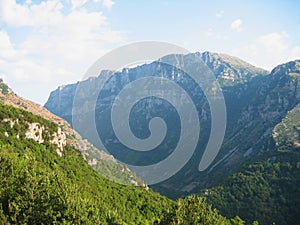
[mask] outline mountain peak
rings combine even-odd
[[[288,75],[292,76],[295,75],[299,76],[300,72],[300,59],[292,61],[282,64],[281,64],[275,67],[271,72],[271,74],[275,75],[279,74],[284,75]]]
[[[223,86],[233,85],[237,83],[243,83],[247,82],[257,75],[267,75],[269,72],[263,69],[254,66],[236,57],[221,53],[215,53],[206,51],[202,53],[197,53],[207,65],[213,72]]]

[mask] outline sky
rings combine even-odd
[[[106,53],[123,45],[143,41],[162,41],[178,45],[187,49],[192,52],[199,52],[208,51],[227,54],[236,56],[256,66],[269,70],[280,64],[296,59],[300,59],[300,1],[268,0],[236,1],[167,0],[42,0],[0,0],[0,77],[19,95],[43,105],[47,100],[51,91],[55,90],[58,86],[76,82],[82,79],[88,68],[98,59]]]

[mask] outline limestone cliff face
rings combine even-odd
[[[273,69],[270,73],[262,69],[253,66],[237,58],[222,54],[203,52],[205,53],[194,53],[201,57],[205,63],[212,71],[221,85],[225,99],[227,114],[227,127],[224,141],[218,156],[207,171],[200,173],[196,169],[197,160],[191,160],[175,178],[167,181],[160,185],[160,188],[169,189],[173,189],[189,192],[211,184],[216,181],[237,168],[244,162],[274,149],[276,144],[272,135],[274,127],[285,117],[287,113],[300,103],[300,98],[299,79],[300,74],[299,67],[300,61],[298,60],[281,65]],[[123,69],[118,75],[116,79],[111,79],[111,83],[105,87],[106,92],[105,101],[110,102],[114,97],[115,89],[119,89],[129,78],[139,76],[139,74],[158,74],[158,76],[166,76],[167,68],[157,62],[130,69]],[[74,98],[73,89],[77,84],[71,84],[52,92],[46,106],[49,110],[57,113],[58,111],[70,112],[70,102]],[[80,99],[82,99],[82,113],[86,113],[94,106],[90,104],[89,98],[94,95],[101,77],[101,73],[98,77],[89,79],[80,83],[86,86],[86,96],[80,92]],[[199,94],[194,94],[197,98],[197,102],[201,116],[201,126],[206,128],[203,132],[210,129],[209,124],[210,119],[209,112],[209,108],[205,102],[205,96],[199,92]],[[184,78],[176,74],[171,79],[182,79],[185,87],[190,88],[193,84]],[[192,57],[181,56],[185,65],[193,65]],[[195,151],[195,155],[200,159],[204,148],[200,147]],[[137,118],[142,112],[146,105],[140,104],[140,109],[136,109],[139,113],[136,114]],[[64,118],[71,121],[72,115],[61,114]],[[54,99],[55,96],[60,96],[59,105]],[[172,63],[172,56],[165,56],[170,58],[170,62]],[[205,138],[200,140],[205,142]],[[156,113],[163,109],[159,109]],[[176,61],[173,62],[176,66]]]
[[[256,67],[236,57],[231,56],[224,54],[220,54],[208,52],[203,52],[205,53],[200,53],[201,58],[214,73],[218,80],[220,84],[224,86],[228,85],[232,85],[240,83],[246,83],[254,77],[260,75],[267,75],[268,71]]]

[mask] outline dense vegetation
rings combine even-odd
[[[0,221],[6,221],[12,224],[94,224],[117,224],[128,223],[143,224],[152,223],[160,218],[172,208],[173,202],[151,191],[147,191],[142,188],[118,185],[103,178],[90,168],[83,159],[80,153],[68,146],[64,150],[64,156],[60,157],[56,154],[55,147],[48,142],[39,144],[32,140],[25,139],[22,135],[18,139],[16,134],[23,134],[26,129],[26,121],[38,122],[48,128],[57,126],[52,123],[25,111],[6,106],[0,105],[0,116],[1,120],[0,133],[0,212]],[[20,122],[11,128],[9,122],[3,122],[6,117]],[[3,135],[6,131],[10,136]]]
[[[278,151],[269,156],[244,166],[240,171],[235,173],[229,177],[219,186],[205,191],[209,201],[214,206],[218,208],[222,214],[230,217],[237,214],[248,221],[258,219],[261,224],[285,224],[290,225],[295,224],[299,224],[300,218],[300,154],[299,149],[294,148],[289,151]]]
[[[80,152],[67,145],[64,149],[63,157],[59,157],[55,151],[56,147],[50,143],[52,134],[57,130],[57,125],[23,110],[0,104],[0,224],[116,224],[159,224],[163,225],[174,224],[245,224],[239,217],[229,220],[222,216],[201,197],[191,196],[174,202],[150,190],[146,191],[141,187],[125,186],[114,183],[102,177],[85,162]],[[33,140],[26,139],[24,134],[28,127],[29,122],[35,122],[47,128],[42,136],[45,140],[44,144],[39,144]],[[12,126],[11,121],[16,121]]]
[[[254,158],[232,175],[223,180],[220,185],[210,190],[204,190],[203,193],[208,197],[208,201],[218,208],[223,215],[230,216],[239,215],[248,221],[252,221],[254,219],[258,219],[261,224],[285,224],[290,225],[295,224],[299,224],[300,218],[300,132],[300,105],[298,104],[291,110],[287,114],[280,123],[276,125],[273,131],[273,137],[276,143],[276,150],[273,150],[258,157]]]
[[[211,205],[207,203],[205,198],[194,195],[191,195],[183,199],[179,199],[173,211],[172,211],[164,217],[160,224],[165,225],[165,224],[176,225],[180,224],[195,225],[242,225],[246,223],[238,216],[235,216],[233,219],[229,220],[219,214],[218,210],[213,209]],[[254,221],[251,225],[258,225],[258,221]]]

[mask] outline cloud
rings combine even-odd
[[[61,11],[63,7],[62,3],[58,0],[44,1],[37,5],[30,5],[26,4],[22,5],[19,4],[14,1],[10,1],[0,0],[0,21],[4,22],[5,24],[14,26],[18,27],[23,26],[34,26],[49,25],[53,25],[58,24],[61,20],[63,15]]]
[[[116,3],[111,0],[94,0],[94,2],[102,2],[103,6],[104,6],[109,9],[113,8],[111,7]]]
[[[216,18],[220,19],[221,18],[224,16],[224,12],[225,11],[221,10],[219,11],[215,14]]]
[[[231,29],[237,31],[241,31],[242,30],[242,26],[241,28],[243,21],[241,19],[237,19],[233,21],[230,26]]]
[[[83,6],[84,4],[88,2],[88,0],[71,0],[72,7],[73,9],[76,8]]]
[[[105,7],[110,8],[115,4],[113,1],[109,0],[103,0],[102,3]]]
[[[58,0],[52,0],[44,1],[38,4],[28,3],[18,4],[14,1],[8,1],[0,0],[0,75],[13,87],[19,88],[21,95],[39,102],[44,102],[48,96],[49,92],[60,84],[73,82],[81,79],[83,75],[91,64],[113,46],[124,43],[123,33],[111,29],[107,18],[102,12],[96,11],[89,11],[84,5],[86,1],[82,0],[72,1],[72,7],[67,8]],[[40,86],[42,93],[37,94],[31,91],[38,87],[35,86]],[[1,31],[1,24],[5,24]],[[11,27],[6,31],[4,27]],[[18,37],[16,42],[14,37]]]
[[[10,40],[10,38],[8,34],[4,30],[0,30],[0,57],[3,56],[1,57],[9,58],[14,57],[17,53],[14,49],[14,48]]]
[[[279,64],[296,59],[300,59],[300,46],[292,46],[288,43],[289,39],[287,34],[283,32],[281,33],[273,32],[275,33],[271,33],[257,37],[253,42],[247,45],[233,50],[231,53],[242,58],[254,65],[270,70]]]

